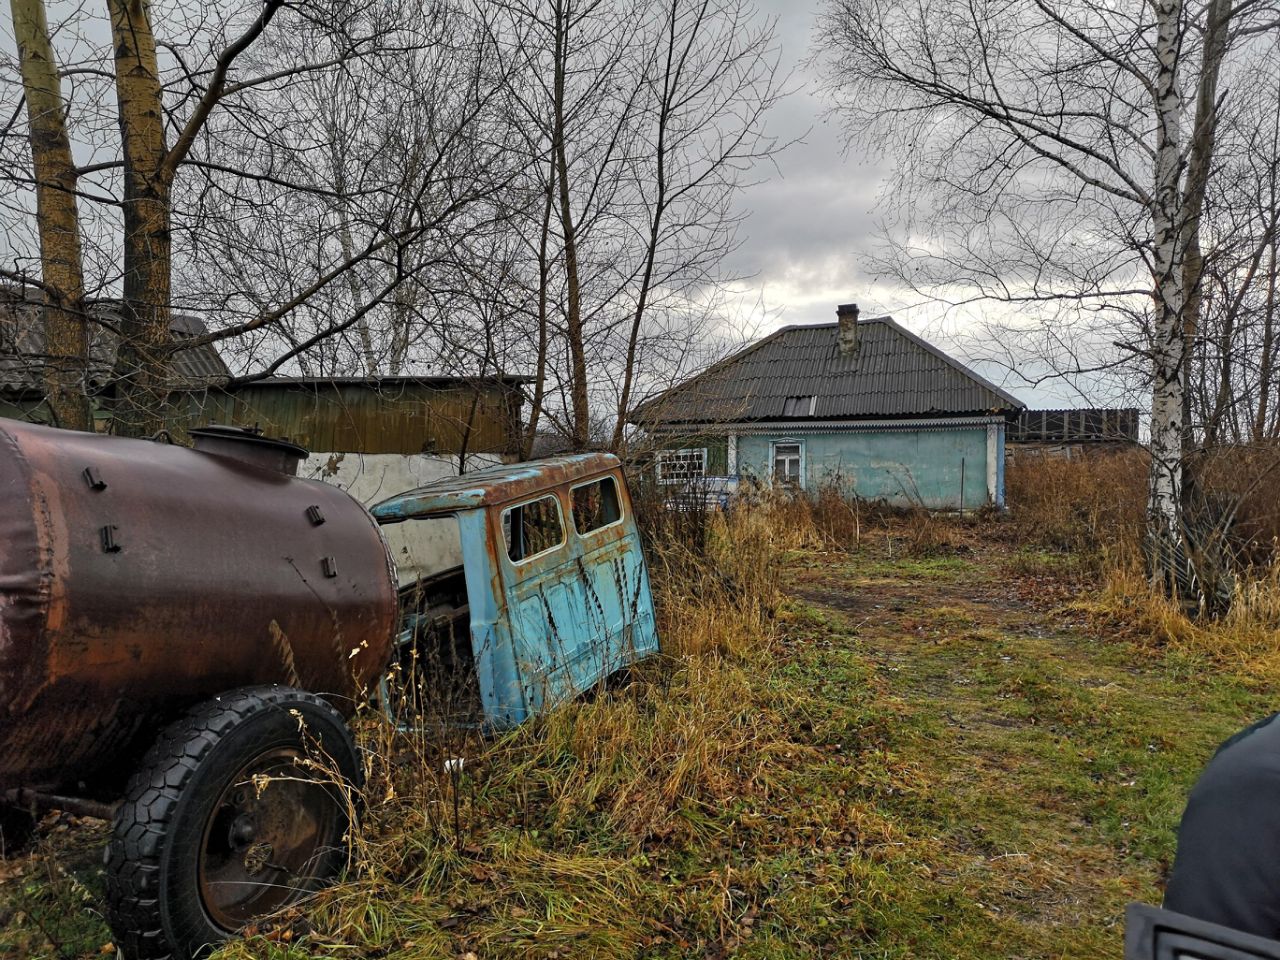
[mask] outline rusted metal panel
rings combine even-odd
[[[557,489],[560,485],[581,482],[584,478],[616,470],[621,462],[615,455],[604,453],[586,453],[493,467],[440,480],[381,502],[371,511],[379,520],[386,521],[502,504],[527,497],[539,492]]]
[[[65,431],[0,420],[0,787],[58,788],[118,763],[155,724],[178,708],[246,684],[282,682],[325,694],[348,709],[387,663],[396,617],[395,582],[390,558],[372,517],[340,489],[184,447]]]

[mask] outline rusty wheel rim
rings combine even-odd
[[[333,782],[318,778],[301,764],[297,749],[283,748],[263,753],[242,768],[226,787],[206,822],[198,858],[198,889],[206,912],[216,925],[228,931],[238,931],[254,920],[281,909],[314,891],[324,877],[331,852],[341,843],[343,826],[342,808]]]

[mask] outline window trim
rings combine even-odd
[[[709,448],[704,446],[661,450],[655,451],[655,466],[657,470],[657,482],[662,485],[674,485],[700,481],[706,477],[709,457]],[[701,471],[699,475],[682,478],[664,478],[661,467],[663,462],[669,455],[698,453],[701,458]]]
[[[561,540],[553,545],[533,554],[526,555],[517,560],[513,560],[510,555],[510,544],[506,544],[503,554],[507,562],[517,569],[528,562],[548,555],[568,544],[568,528],[564,519],[564,510],[559,496],[553,491],[539,494],[527,499],[503,507],[498,516],[498,534],[502,535],[502,524],[511,511],[548,498],[554,502],[561,530]]]
[[[568,501],[574,534],[580,538],[589,537],[623,523],[627,514],[617,477],[612,472],[570,486]],[[579,530],[577,526],[577,516],[573,496],[574,492],[579,489],[597,483],[601,483],[606,480],[612,481],[614,488],[619,514],[617,519],[606,524],[592,528],[586,531]]]
[[[799,467],[796,488],[802,490],[806,489],[807,461],[806,443],[802,439],[786,437],[771,440],[769,450],[769,476],[771,485],[786,485],[779,481],[776,475],[777,448],[781,446],[796,446],[798,450]]]

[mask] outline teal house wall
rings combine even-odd
[[[900,505],[916,504],[932,509],[976,508],[988,503],[1004,505],[1004,424],[962,426],[940,426],[816,432],[803,429],[736,436],[737,474],[768,481],[772,474],[773,444],[798,442],[802,449],[803,487],[812,492],[829,483],[838,486],[843,492],[870,500],[882,499]]]

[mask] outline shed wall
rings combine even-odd
[[[212,389],[207,396],[189,398],[202,406],[185,419],[192,423],[259,424],[267,435],[283,436],[315,451],[358,451],[370,454],[459,453],[465,444],[470,452],[504,452],[510,449],[518,424],[518,392],[492,388],[439,388],[411,384],[376,390],[345,384],[324,384],[320,386],[249,385],[228,393]]]

